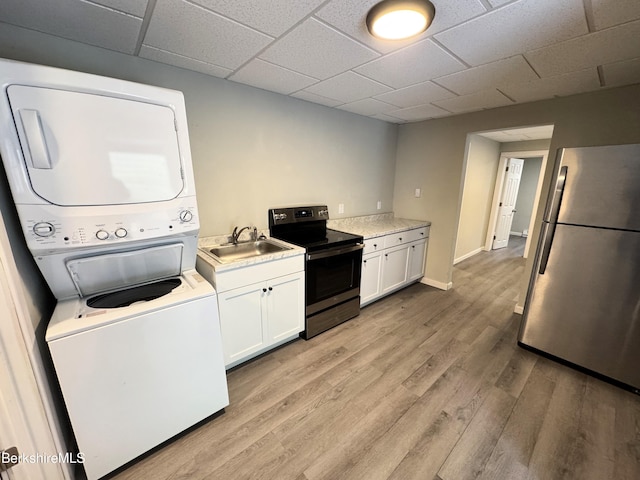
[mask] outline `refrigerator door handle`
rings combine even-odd
[[[553,241],[554,236],[563,194],[565,186],[568,167],[563,165],[560,170],[557,180],[550,213],[548,226],[544,234],[543,248],[540,263],[539,274],[543,274],[545,273]]]

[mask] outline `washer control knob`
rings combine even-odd
[[[180,212],[179,217],[181,222],[186,223],[184,222],[189,222],[193,219],[193,215],[191,211],[189,210],[184,210]]]
[[[38,222],[33,226],[33,231],[37,236],[42,237],[50,237],[55,233],[55,229],[54,225],[48,222]]]
[[[105,230],[98,230],[96,233],[96,238],[100,240],[105,240],[109,238],[109,233]]]
[[[323,210],[319,210],[318,213],[319,216],[327,216],[329,212],[328,211],[327,209],[321,209]]]
[[[128,233],[126,229],[124,228],[119,228],[115,230],[115,236],[119,238],[123,238],[127,236]]]

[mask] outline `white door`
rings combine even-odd
[[[497,224],[492,249],[503,248],[507,246],[515,209],[516,202],[523,168],[524,160],[516,158],[509,158],[507,164],[507,169],[504,181],[500,203],[499,207]]]
[[[268,316],[268,329],[269,339],[271,343],[275,343],[295,335],[304,330],[304,318],[305,314],[304,309],[304,274],[301,272],[267,281],[267,293],[266,297]]]

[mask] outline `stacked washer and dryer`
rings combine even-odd
[[[103,476],[228,405],[228,395],[221,343],[216,292],[195,270],[199,223],[184,102],[181,92],[76,72],[0,59],[0,150],[26,243],[58,302],[45,334],[79,451],[84,454],[84,467],[89,480]]]

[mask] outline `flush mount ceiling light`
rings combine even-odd
[[[435,6],[428,0],[385,0],[375,5],[369,12],[366,19],[367,28],[372,35],[379,38],[393,40],[403,39],[411,37],[423,32],[430,26],[435,14]]]

